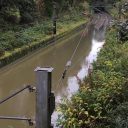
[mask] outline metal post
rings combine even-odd
[[[0,101],[0,105],[1,104],[7,101],[20,93],[27,89],[29,89],[30,92],[34,92],[32,91],[36,90],[35,87],[30,86],[32,85],[26,85],[28,86],[24,87],[21,89],[12,94],[4,99]]]
[[[57,4],[54,0],[53,2],[53,14],[52,18],[53,22],[53,36],[57,35],[56,34],[56,23],[57,15],[56,10],[57,8],[56,5],[57,7],[56,3]]]
[[[14,117],[10,116],[12,117],[8,116],[0,116],[0,120],[12,120],[21,121],[25,120],[23,121],[28,121],[29,125],[32,126],[34,125],[34,123],[31,118],[21,117]]]
[[[51,103],[55,104],[53,103],[56,102],[52,100],[55,100],[53,93],[51,93],[51,77],[53,69],[54,68],[42,68],[38,67],[34,70],[36,71],[37,87],[37,92],[36,96],[37,94],[36,100],[37,104],[36,102],[36,128],[51,128],[51,115],[53,112],[55,106],[52,106],[51,108]]]
[[[56,19],[54,19],[53,22],[53,35],[56,35]]]

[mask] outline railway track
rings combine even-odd
[[[93,16],[91,22],[91,23],[94,27],[97,31],[98,30],[103,27],[106,26],[108,26],[112,18],[109,14],[105,13],[101,12],[103,13],[98,13]]]

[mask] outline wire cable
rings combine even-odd
[[[57,83],[57,89],[63,79],[65,79],[65,77],[69,68],[72,66],[72,61],[78,49],[80,44],[85,32],[86,32],[86,28],[89,26],[87,24],[83,32],[82,33],[82,34],[74,50],[72,55],[71,56],[70,60],[68,61],[67,62],[64,69],[63,73],[62,73],[60,78],[59,79]]]
[[[90,23],[88,23],[85,28],[84,31],[83,31],[81,36],[74,50],[72,55],[71,56],[70,60],[68,61],[67,62],[67,63],[62,74],[57,83],[57,88],[59,86],[61,82],[65,77],[69,68],[72,66],[72,61],[78,49],[80,44],[85,32],[86,32],[87,28],[88,27]],[[104,13],[99,13],[102,14]],[[100,11],[100,10],[99,9],[99,11]]]

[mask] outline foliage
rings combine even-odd
[[[4,9],[3,7],[1,11],[3,12],[1,12],[4,18],[5,19],[13,23],[19,23],[20,21],[21,15],[20,14],[20,10],[18,8],[14,7],[4,7]]]
[[[25,17],[23,16],[27,13],[29,16],[30,18],[30,16],[34,18],[35,14],[35,11],[36,5],[34,0],[8,0],[10,1],[6,0],[0,0],[0,16],[4,18],[4,20],[10,22],[14,23],[25,22],[26,18],[27,20],[27,16]]]
[[[3,47],[1,45],[0,47],[0,57],[4,55],[5,51]]]
[[[0,58],[1,56],[3,57],[5,53],[5,52],[9,52],[14,50],[23,46],[30,46],[33,42],[37,42],[46,38],[52,35],[52,25],[51,18],[46,17],[48,16],[51,17],[53,8],[52,0],[26,0],[0,0],[0,48]],[[60,30],[59,33],[64,32],[67,28],[66,24],[73,22],[72,23],[71,28],[76,22],[80,23],[82,19],[83,20],[81,16],[79,16],[80,11],[75,9],[73,9],[67,14],[63,14],[66,16],[61,15],[61,16],[58,21],[57,25],[57,29]],[[73,6],[74,1],[68,3],[68,0],[64,0],[60,1],[55,1],[58,3],[58,14],[59,12],[63,13],[59,10],[62,10],[67,11],[67,8],[64,9],[64,5],[66,7],[68,4],[72,4],[72,8],[74,8],[75,4]],[[38,17],[38,15],[37,8],[41,8],[42,14],[44,17],[43,16],[43,20]],[[65,28],[62,27],[64,26]]]
[[[116,109],[111,112],[112,116],[111,114],[112,118],[112,121],[113,125],[117,128],[127,128],[128,126],[128,102],[123,102],[125,103],[120,104]]]
[[[7,21],[15,23],[14,20],[15,21],[14,19],[16,19],[20,20],[20,23],[30,23],[34,21],[35,20],[39,19],[39,16],[38,11],[40,11],[40,14],[44,17],[51,17],[53,13],[53,0],[8,0],[0,0],[0,16],[3,17]],[[68,10],[68,12],[71,8],[75,8],[77,7],[82,8],[78,5],[84,2],[82,1],[84,0],[80,0],[79,2],[75,0],[55,0],[56,4],[57,12],[57,14],[62,13],[63,10],[64,12]],[[13,21],[11,19],[10,21],[10,15],[12,19],[12,17],[13,15]],[[11,15],[10,13],[11,11]]]
[[[99,56],[97,62],[94,62],[93,67],[93,72],[91,76],[91,83],[89,83],[87,79],[85,80],[85,84],[81,85],[79,92],[72,97],[71,101],[66,100],[62,102],[59,109],[62,113],[62,114],[58,120],[58,125],[67,128],[71,127],[74,128],[118,128],[113,124],[119,125],[120,122],[124,120],[125,114],[124,112],[124,115],[120,115],[120,113],[116,113],[118,111],[123,111],[123,106],[119,106],[128,100],[128,78],[127,80],[128,72],[128,68],[127,70],[128,62],[124,61],[128,59],[128,43],[120,44],[115,41],[116,35],[115,31],[111,30],[108,35],[107,41],[104,47],[99,54]],[[118,117],[118,124],[116,121],[115,116]],[[123,124],[128,127],[127,123]],[[110,120],[115,119],[114,122]],[[117,114],[115,115],[113,114],[115,113]],[[127,119],[126,117],[125,122]],[[122,127],[123,125],[120,124]]]

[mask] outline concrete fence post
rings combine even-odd
[[[51,68],[42,68],[38,67],[35,69],[36,75],[37,86],[36,101],[36,128],[49,128],[53,127],[51,125],[51,114],[53,113],[55,106],[55,98],[53,93],[51,93],[51,80],[53,68],[49,67]]]

